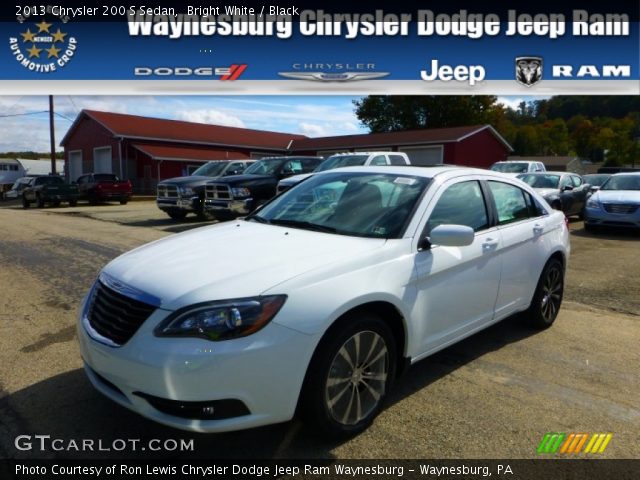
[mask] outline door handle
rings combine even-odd
[[[543,233],[544,232],[544,228],[542,224],[536,223],[538,224],[534,224],[533,229],[534,234],[539,235]]]
[[[483,250],[489,250],[495,248],[498,244],[498,240],[495,240],[491,238],[487,238],[482,244]]]

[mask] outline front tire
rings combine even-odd
[[[396,347],[394,337],[388,325],[375,315],[364,313],[340,323],[338,327],[329,331],[317,348],[308,370],[302,394],[302,413],[305,421],[316,427],[325,435],[335,438],[345,438],[359,433],[366,429],[380,412],[395,377],[396,361]]]
[[[166,212],[169,217],[174,220],[184,220],[187,215],[187,212],[175,211],[173,212]]]
[[[45,206],[45,202],[43,198],[39,195],[37,195],[36,201],[38,209],[39,208],[44,208]]]
[[[29,202],[23,195],[22,201],[22,205],[24,209],[28,209],[30,206],[31,202]]]
[[[538,282],[530,307],[526,312],[529,322],[535,327],[541,329],[549,328],[554,322],[557,317],[563,299],[564,285],[564,268],[563,263],[554,257],[548,261],[543,270]]]

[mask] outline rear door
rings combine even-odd
[[[502,318],[529,305],[545,260],[546,252],[544,236],[548,234],[550,226],[546,210],[538,204],[530,193],[515,185],[503,181],[489,180],[486,184],[491,195],[501,239],[499,250],[503,263],[501,282],[495,309],[496,318]]]

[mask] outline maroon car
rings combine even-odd
[[[128,180],[120,180],[115,174],[101,173],[89,173],[79,177],[77,182],[79,193],[79,198],[87,200],[92,204],[109,201],[118,201],[122,204],[126,204],[130,199],[132,194],[132,183]]]

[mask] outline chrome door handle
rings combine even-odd
[[[495,248],[498,244],[498,240],[495,240],[491,238],[487,238],[483,243],[482,245],[483,249],[487,250]]]
[[[540,235],[541,234],[544,232],[544,228],[543,225],[539,224],[534,224],[533,229],[534,234]]]

